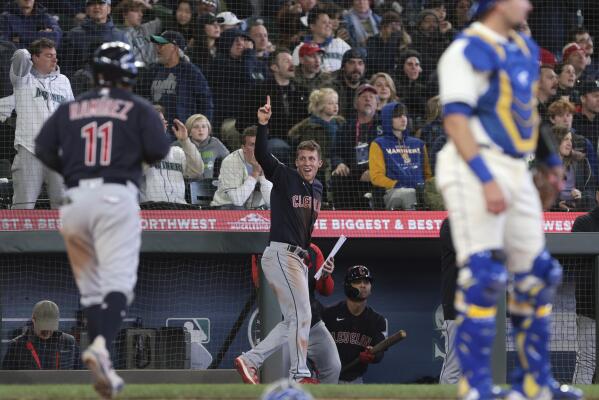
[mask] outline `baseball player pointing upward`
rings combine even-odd
[[[289,373],[290,379],[305,383],[314,383],[306,363],[311,318],[310,301],[308,282],[308,268],[304,263],[310,243],[313,227],[319,213],[323,187],[315,177],[322,163],[319,145],[313,141],[306,141],[298,144],[296,158],[296,169],[292,169],[279,162],[267,149],[268,133],[267,125],[271,115],[270,97],[267,97],[267,103],[258,110],[258,130],[255,149],[255,157],[262,168],[267,179],[273,183],[271,195],[271,216],[270,245],[263,251],[262,266],[266,278],[276,294],[284,319],[268,334],[267,341],[271,336],[287,338],[291,365]],[[245,382],[256,383],[256,365],[247,357],[241,356],[235,359],[235,364]]]
[[[130,92],[137,73],[138,65],[128,45],[120,42],[104,43],[95,53],[92,66],[97,88],[83,94],[74,101],[61,105],[45,124],[36,140],[36,155],[46,165],[63,175],[67,188],[65,205],[60,208],[63,236],[75,279],[81,294],[81,301],[88,323],[90,346],[82,355],[83,360],[94,376],[96,389],[103,398],[112,398],[123,388],[123,381],[113,370],[108,350],[118,331],[128,305],[133,299],[141,240],[141,228],[137,203],[139,182],[142,175],[142,161],[150,164],[163,159],[169,151],[169,143],[158,114],[148,102]]]
[[[508,399],[581,398],[581,393],[576,389],[560,385],[552,378],[549,355],[550,318],[553,295],[561,280],[562,270],[558,262],[546,251],[543,232],[541,203],[524,157],[536,150],[536,158],[546,171],[539,179],[552,182],[557,190],[562,174],[561,163],[543,134],[539,135],[534,90],[539,77],[538,48],[531,38],[515,32],[515,28],[524,23],[531,8],[529,0],[479,0],[474,9],[477,20],[454,41],[441,58],[439,66],[440,94],[445,117],[444,125],[450,140],[438,156],[437,182],[448,208],[452,235],[460,268],[455,306],[459,314],[455,345],[463,373],[458,394],[464,399],[492,399],[500,395],[499,390],[492,385],[490,357],[495,328],[496,305],[498,297],[504,293],[508,277],[506,270],[511,274],[509,307],[518,355],[517,378]]]

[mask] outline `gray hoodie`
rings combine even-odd
[[[214,164],[216,159],[224,159],[230,152],[219,139],[218,139],[211,136],[199,144],[194,142],[201,154],[202,159],[204,163],[204,168],[203,179],[213,179],[219,177],[214,177]]]

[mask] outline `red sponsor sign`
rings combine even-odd
[[[322,211],[315,225],[314,237],[338,237],[343,234],[348,237],[363,238],[418,238],[437,237],[442,222],[446,215],[446,212],[350,211]],[[270,225],[270,211],[222,211],[218,210],[178,211],[153,211],[145,210],[141,212],[142,222],[142,229],[146,231],[207,231],[230,232],[268,232]],[[54,231],[59,229],[60,223],[58,212],[53,210],[1,210],[0,215],[0,231]],[[546,233],[559,233],[570,232],[575,218],[583,213],[545,213],[545,226]]]

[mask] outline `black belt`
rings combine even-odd
[[[122,185],[127,186],[128,182],[132,182],[131,181],[130,179],[122,178],[112,178],[108,177],[110,178],[100,178],[102,179],[104,184],[118,184]],[[66,183],[67,188],[79,187],[79,180],[75,181],[71,181],[67,182]],[[94,178],[89,178],[92,179]]]
[[[308,256],[309,255],[307,251],[302,248],[298,246],[292,245],[288,245],[287,248],[287,250],[297,255],[301,258],[307,258]]]

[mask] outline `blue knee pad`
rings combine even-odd
[[[475,305],[481,307],[494,307],[500,294],[504,292],[507,280],[507,274],[504,264],[505,257],[502,251],[485,251],[476,253],[471,255],[467,268],[459,272],[458,284],[464,297],[464,301],[469,305]]]
[[[551,373],[549,356],[550,318],[551,304],[555,295],[556,290],[562,279],[562,266],[547,251],[543,251],[534,261],[530,272],[514,274],[514,282],[510,286],[510,310],[514,336],[518,354],[516,371],[514,377],[516,389],[521,391],[530,397],[534,397],[541,386],[550,386],[554,381]],[[524,384],[525,379],[529,379],[529,385]]]
[[[463,374],[469,386],[477,389],[482,394],[486,394],[481,398],[488,398],[487,394],[492,391],[492,383],[490,365],[491,348],[495,334],[495,323],[496,303],[499,295],[505,291],[507,275],[503,262],[504,260],[503,253],[499,251],[484,251],[472,255],[467,266],[461,270],[458,279],[459,292],[461,299],[457,301],[460,314],[455,343]]]
[[[513,283],[510,287],[510,294],[513,300],[517,303],[529,306],[529,312],[538,307],[551,304],[554,298],[557,288],[561,282],[563,273],[560,263],[545,250],[535,258],[531,271],[524,273],[515,273]],[[522,309],[513,308],[513,303],[511,312],[522,315]]]

